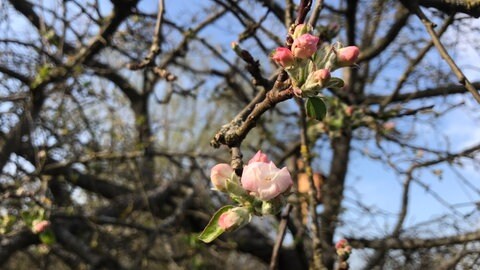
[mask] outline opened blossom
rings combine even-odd
[[[211,170],[211,176],[210,174],[211,181],[213,185],[217,190],[222,191],[226,191],[226,180],[232,176],[233,170],[229,164],[223,163],[222,163],[215,165]]]
[[[292,45],[292,52],[294,56],[298,58],[305,59],[309,58],[317,51],[317,47],[319,40],[319,38],[313,35],[309,34],[304,34],[295,39]]]
[[[261,200],[266,201],[273,199],[290,189],[293,184],[291,176],[286,167],[279,169],[271,160],[269,163],[265,162],[253,162],[244,167],[243,174],[241,180],[242,187],[246,190],[250,192],[250,194]]]
[[[288,67],[293,65],[294,63],[294,56],[291,51],[287,48],[283,47],[280,47],[275,50],[275,51],[271,56],[272,59],[278,64],[283,67]]]

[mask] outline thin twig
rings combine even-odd
[[[281,219],[278,231],[276,240],[272,254],[272,255],[269,268],[271,270],[275,270],[277,267],[279,252],[283,242],[286,232],[288,220],[289,215],[293,207],[290,203],[286,205],[286,206],[282,212],[281,217]]]
[[[164,11],[164,0],[159,0],[158,12],[157,19],[154,32],[153,40],[148,54],[142,62],[138,63],[129,63],[128,68],[132,70],[136,70],[141,69],[148,66],[153,66],[155,58],[161,51],[161,47],[162,37],[161,30],[163,21]]]
[[[295,25],[301,24],[304,22],[307,15],[310,10],[312,2],[312,0],[302,0],[299,5],[298,8],[298,13],[295,24],[297,24]]]
[[[433,45],[433,41],[430,41],[420,52],[417,57],[411,60],[410,64],[400,78],[392,94],[381,103],[381,107],[380,111],[381,111],[397,97],[404,84],[407,80],[416,67],[428,52]],[[447,18],[442,27],[438,32],[437,35],[440,37],[445,33],[448,28],[453,22],[454,16],[452,15]]]
[[[414,6],[406,1],[402,1],[411,11],[417,15],[424,25],[426,27],[427,31],[431,37],[434,44],[441,56],[447,63],[462,85],[472,94],[476,101],[480,104],[480,95],[477,90],[468,79],[454,61],[448,53],[446,49],[441,42],[438,35],[434,30],[435,24],[431,22],[418,5],[418,3]]]
[[[318,19],[319,15],[323,8],[323,0],[317,0],[316,4],[315,5],[311,15],[309,19],[308,24],[314,27]]]
[[[313,176],[313,172],[311,166],[311,156],[309,147],[309,143],[307,134],[307,130],[306,113],[303,100],[298,98],[296,98],[301,113],[300,118],[300,127],[301,131],[300,135],[301,143],[300,151],[304,164],[305,174],[307,175],[310,186],[308,194],[309,202],[309,210],[311,218],[311,227],[313,243],[313,260],[311,269],[321,269],[322,263],[321,254],[321,241],[319,235],[320,231],[318,221],[318,216],[316,211],[317,203],[317,191],[315,187]]]

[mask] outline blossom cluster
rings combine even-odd
[[[336,243],[335,247],[337,255],[341,258],[342,261],[346,261],[349,257],[352,252],[352,248],[346,239],[341,239]]]
[[[268,159],[267,155],[260,150],[249,160],[248,165],[244,167],[241,182],[242,187],[253,196],[263,201],[268,201],[280,195],[290,188],[293,184],[290,174],[285,166],[279,170],[274,163]],[[211,179],[215,189],[226,192],[227,188],[227,182],[231,177],[235,177],[233,174],[233,170],[229,164],[223,163],[214,166],[211,170]]]
[[[226,193],[239,204],[236,206],[227,206],[220,209],[214,216],[203,232],[200,236],[201,240],[208,242],[214,239],[223,232],[235,230],[249,223],[253,215],[263,216],[277,214],[285,204],[286,200],[285,198],[293,184],[291,176],[286,167],[278,168],[262,151],[258,151],[248,162],[247,166],[244,166],[242,176],[240,177],[236,175],[233,169],[229,164],[221,163],[214,166],[211,170],[210,178],[215,190]]]
[[[272,53],[271,57],[278,65],[282,66],[289,75],[292,81],[294,92],[298,97],[313,97],[319,94],[323,88],[334,87],[342,87],[343,81],[339,78],[331,78],[331,72],[336,69],[354,65],[360,52],[357,46],[350,46],[344,47],[339,43],[332,45],[325,43],[318,37],[311,34],[311,28],[309,25],[301,24],[295,27],[291,36],[293,40],[291,48],[283,47],[279,47]]]

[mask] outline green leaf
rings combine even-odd
[[[343,87],[344,85],[344,81],[342,79],[335,77],[330,78],[330,79],[325,87],[326,88],[331,88],[338,89]]]
[[[225,231],[218,224],[219,217],[224,213],[233,208],[235,207],[231,205],[227,205],[219,209],[214,215],[211,219],[208,224],[203,231],[198,237],[198,239],[206,243],[210,243],[223,233]]]
[[[308,116],[317,120],[321,121],[325,116],[327,111],[326,109],[326,105],[323,100],[317,97],[311,97],[307,99],[306,104],[306,110],[307,116]]]
[[[48,229],[47,230],[39,234],[39,238],[42,243],[45,244],[50,245],[55,243],[56,241],[55,235],[53,234],[52,230]]]

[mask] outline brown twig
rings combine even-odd
[[[323,0],[317,0],[317,1],[312,12],[308,22],[308,24],[314,27],[318,19],[319,15],[323,8]]]
[[[259,61],[254,59],[252,55],[246,50],[240,48],[238,44],[234,44],[234,49],[237,54],[241,59],[247,63],[247,67],[246,68],[247,70],[252,76],[254,78],[253,83],[255,85],[264,87],[266,89],[270,89],[272,86],[268,80],[263,77],[261,73]]]
[[[320,231],[318,221],[318,216],[316,211],[317,203],[317,190],[313,187],[315,187],[313,176],[313,172],[311,166],[311,156],[309,147],[309,143],[307,134],[307,130],[306,113],[303,100],[298,98],[296,100],[300,109],[300,128],[301,132],[300,135],[301,143],[300,152],[303,160],[305,172],[308,178],[309,183],[311,188],[310,188],[308,193],[309,203],[309,210],[311,218],[311,227],[313,242],[313,260],[311,269],[321,269],[322,264],[321,251],[321,241],[319,237],[319,233]]]
[[[310,10],[312,4],[312,0],[302,0],[299,5],[298,8],[297,16],[295,24],[297,24],[295,25],[301,24],[304,22],[307,15]]]
[[[438,35],[434,30],[435,25],[432,21],[431,22],[418,5],[418,3],[414,4],[404,0],[401,2],[415,14],[417,15],[424,25],[432,40],[435,46],[439,52],[441,56],[447,63],[451,69],[458,79],[459,83],[463,85],[473,96],[480,105],[480,95],[477,90],[468,79],[454,61],[448,53],[446,49],[441,42]]]
[[[289,215],[293,207],[290,203],[286,205],[286,206],[282,212],[281,217],[281,219],[278,231],[277,236],[273,250],[269,268],[271,270],[275,270],[277,267],[279,252],[283,242],[286,232],[288,220]]]
[[[138,63],[130,63],[128,66],[129,69],[134,70],[138,70],[148,66],[153,66],[155,58],[161,51],[162,34],[161,31],[163,20],[164,12],[165,14],[164,7],[164,0],[159,0],[158,12],[157,19],[154,32],[153,40],[148,54],[142,62]]]
[[[255,126],[258,119],[269,109],[273,107],[277,104],[293,97],[293,88],[281,81],[277,80],[272,90],[268,92],[262,101],[252,106],[252,110],[245,120],[236,118],[229,123],[221,128],[214,137],[210,144],[217,149],[220,145],[224,145],[231,147],[239,146],[250,130]],[[285,89],[286,85],[288,87],[285,91],[279,91]]]
[[[387,97],[384,101],[381,102],[380,107],[381,105],[381,110],[389,104],[396,98],[400,91],[412,72],[413,72],[415,68],[425,56],[433,45],[433,41],[430,41],[419,53],[416,58],[412,59],[408,67],[402,75],[399,80],[394,90],[391,95]],[[445,33],[448,28],[453,22],[454,16],[449,16],[437,34],[440,37]]]
[[[359,248],[387,249],[413,250],[423,248],[428,248],[452,245],[458,244],[462,244],[467,242],[478,241],[480,240],[480,230],[476,230],[478,231],[474,231],[462,234],[450,236],[434,238],[427,238],[425,239],[412,237],[410,238],[397,238],[375,239],[368,239],[360,238],[356,239],[352,238],[347,239],[353,248]]]

